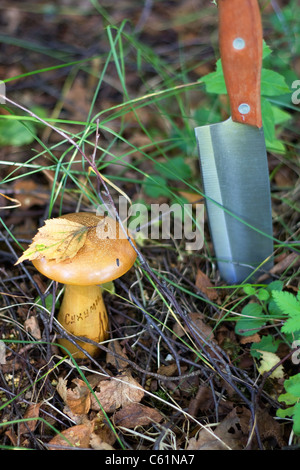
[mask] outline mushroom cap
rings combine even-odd
[[[137,254],[134,248],[128,238],[129,236],[118,223],[115,219],[105,216],[98,216],[92,213],[80,212],[63,215],[60,217],[83,225],[89,228],[84,246],[78,250],[77,254],[72,258],[63,261],[49,260],[44,258],[36,259],[32,261],[36,269],[45,276],[60,283],[75,285],[93,285],[102,284],[111,281],[120,277],[124,274],[131,268],[135,261]]]

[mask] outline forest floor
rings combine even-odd
[[[121,1],[63,0],[54,2],[18,1],[1,3],[0,58],[0,79],[4,81],[8,102],[0,108],[0,222],[0,448],[5,449],[63,449],[73,447],[84,449],[148,451],[241,449],[254,450],[299,449],[300,442],[291,417],[278,414],[287,405],[279,398],[286,392],[285,382],[300,371],[292,346],[293,342],[281,329],[286,317],[271,311],[271,293],[263,274],[255,284],[229,285],[220,277],[206,218],[204,243],[200,250],[186,250],[187,240],[174,237],[151,238],[150,225],[157,226],[157,221],[144,220],[148,230],[136,237],[138,256],[135,265],[104,292],[109,319],[109,339],[99,345],[99,355],[80,360],[67,355],[56,343],[64,333],[56,319],[64,285],[51,281],[37,271],[29,260],[15,264],[46,219],[77,211],[95,212],[98,206],[111,200],[118,202],[120,197],[149,209],[155,204],[188,204],[194,209],[204,201],[194,130],[197,125],[221,121],[229,117],[227,95],[209,91],[201,79],[215,71],[218,49],[218,11],[213,2],[203,0]],[[274,105],[274,114],[264,113],[269,133],[268,157],[271,185],[275,247],[271,281],[296,298],[299,287],[299,142],[299,108],[292,85],[300,75],[299,6],[297,1],[260,1],[265,42],[273,52],[266,59],[266,67],[284,78],[291,92],[268,97],[268,106]],[[245,334],[236,330],[244,308],[254,304],[259,310],[259,326],[255,315],[249,315]]]

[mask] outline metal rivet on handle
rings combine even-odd
[[[247,103],[243,103],[239,105],[238,110],[240,113],[244,115],[244,114],[248,114],[250,111],[250,107]]]
[[[239,50],[241,50],[245,48],[245,42],[243,38],[242,38],[239,37],[234,39],[233,44],[234,49]]]

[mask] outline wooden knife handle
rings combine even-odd
[[[219,40],[221,59],[224,76],[231,109],[231,116],[234,121],[262,128],[260,86],[261,81],[262,49],[263,37],[260,12],[257,0],[218,0],[219,18]]]

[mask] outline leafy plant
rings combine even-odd
[[[161,163],[155,162],[154,169],[155,173],[149,176],[145,181],[143,185],[143,188],[146,194],[153,197],[165,196],[169,196],[170,192],[168,188],[168,182],[173,181],[187,179],[191,178],[191,169],[182,156],[178,156]]]
[[[235,330],[238,335],[249,336],[260,331],[269,322],[281,319],[283,322],[280,328],[281,337],[276,339],[271,335],[263,336],[259,343],[253,343],[250,350],[252,356],[257,359],[260,359],[264,352],[274,354],[277,350],[279,345],[282,341],[291,342],[300,338],[300,290],[295,296],[291,292],[283,291],[283,283],[280,281],[275,281],[265,288],[256,289],[250,285],[244,288],[245,293],[249,294],[254,296],[258,302],[248,303],[242,310],[242,315],[236,323]],[[276,416],[284,418],[288,416],[293,418],[293,429],[296,435],[300,435],[300,373],[285,379],[284,385],[286,393],[280,395],[279,400],[291,406],[285,409],[279,409]]]
[[[235,327],[235,332],[240,335],[245,336],[249,336],[260,331],[263,326],[265,326],[270,319],[282,319],[282,312],[278,307],[274,300],[274,293],[283,291],[283,283],[280,281],[274,281],[267,286],[256,288],[250,284],[243,287],[244,291],[249,297],[253,297],[257,302],[249,303],[242,309],[241,316],[237,321]]]
[[[279,401],[283,402],[287,405],[291,405],[284,409],[277,409],[277,416],[282,418],[289,417],[293,417],[293,430],[296,435],[300,435],[300,373],[299,373],[285,380],[284,385],[286,393],[279,395]]]
[[[300,337],[300,293],[296,296],[289,292],[283,291],[283,283],[280,281],[274,281],[266,287],[256,289],[250,285],[244,286],[244,292],[249,295],[254,297],[257,301],[249,303],[242,309],[241,316],[236,322],[235,329],[236,333],[243,336],[249,336],[260,331],[266,325],[275,321],[284,321],[280,327],[281,336],[289,342]],[[256,349],[274,352],[282,340],[274,341],[274,337],[264,336],[260,343],[255,343],[251,351],[253,356],[257,357]]]
[[[282,333],[298,333],[300,330],[300,292],[299,290],[297,296],[295,296],[289,292],[273,292],[273,299],[277,306],[283,314],[288,316],[287,320],[286,320],[281,329]]]

